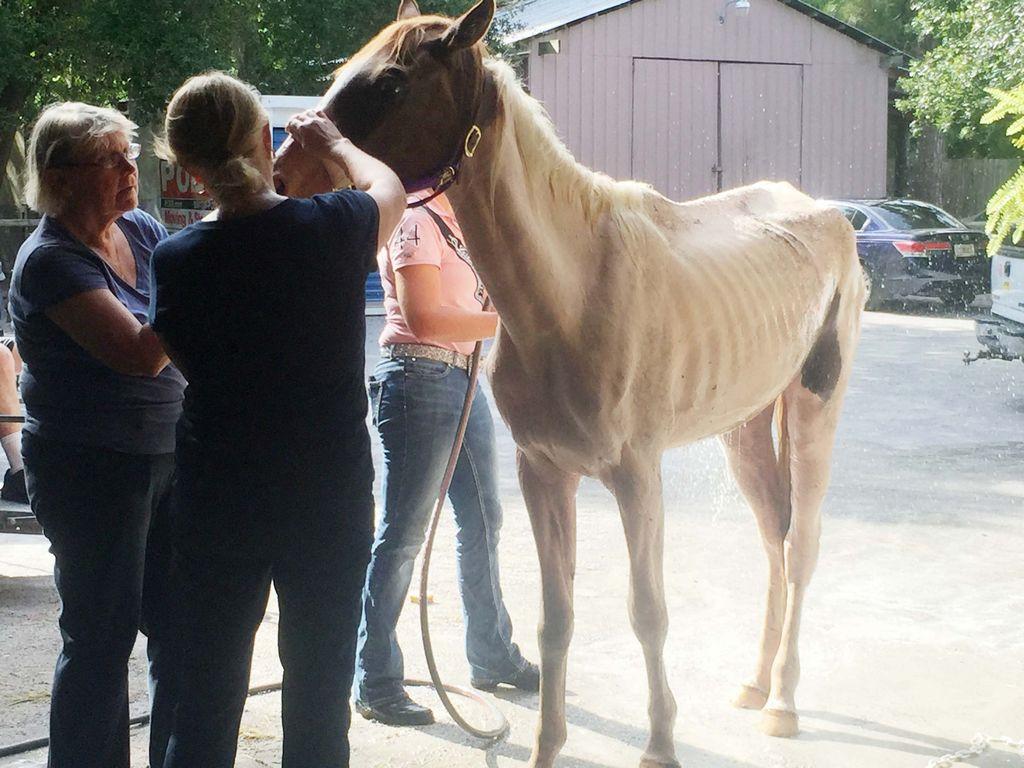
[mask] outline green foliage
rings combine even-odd
[[[383,27],[395,19],[399,0],[265,0],[240,0],[244,7],[237,27],[240,31],[236,60],[232,70],[265,93],[315,94],[322,92],[341,59],[351,55]],[[418,3],[423,13],[456,16],[472,6],[472,0],[422,0]]]
[[[988,216],[987,230],[990,235],[989,252],[993,256],[1010,235],[1016,245],[1024,238],[1024,165],[995,194],[988,203],[986,212]],[[992,125],[1007,118],[1013,118],[1005,133],[1015,147],[1024,151],[1024,81],[1011,91],[988,89],[988,94],[997,100],[996,106],[982,117],[983,124]]]
[[[909,76],[899,82],[906,95],[896,103],[899,108],[913,115],[915,129],[930,123],[946,133],[952,155],[1006,157],[1013,155],[1013,148],[1003,131],[981,122],[981,116],[992,107],[993,101],[986,88],[1006,89],[1015,84],[1020,76],[1020,65],[1024,58],[1024,3],[1020,0],[914,0],[915,16],[912,27],[921,40],[923,55],[911,64]]]
[[[125,107],[139,123],[159,113],[171,91],[188,75],[211,67],[232,68],[233,19],[238,7],[236,2],[201,2],[197,0],[63,0],[1,0],[0,5],[0,48],[4,53],[4,65],[0,70],[0,168],[5,168],[15,128],[28,125],[42,107],[55,101],[74,100]]]
[[[913,15],[910,0],[806,0],[809,4],[901,50],[909,51],[915,48],[916,36],[911,26]]]
[[[126,105],[132,117],[140,123],[159,116],[173,90],[190,75],[210,69],[224,69],[252,83],[264,93],[315,94],[322,92],[341,59],[354,53],[371,36],[396,17],[399,0],[0,0],[0,51],[4,51],[0,75],[0,168],[5,168],[14,128],[28,124],[43,106],[54,101],[77,100],[110,105]],[[421,11],[455,16],[469,8],[475,0],[420,0]],[[501,49],[494,32],[491,43]]]

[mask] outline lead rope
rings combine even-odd
[[[451,483],[462,446],[470,414],[479,373],[479,365],[483,342],[478,340],[470,361],[468,386],[461,417],[448,463],[435,506],[426,544],[421,572],[419,599],[419,616],[425,657],[433,686],[446,710],[459,727],[473,736],[488,741],[497,741],[509,732],[509,723],[502,713],[489,701],[470,691],[445,684],[439,674],[433,652],[430,636],[428,612],[428,590],[429,570],[433,546],[445,498]],[[500,722],[496,727],[488,729],[475,727],[460,714],[449,696],[449,692],[474,700],[491,710]],[[409,685],[430,685],[423,681],[406,681]],[[483,308],[484,312],[490,308],[490,300],[486,299]]]
[[[1006,745],[1017,751],[1020,757],[1024,760],[1024,740],[1019,741],[1004,737],[990,737],[983,734],[976,734],[969,747],[959,751],[931,760],[925,768],[953,768],[956,764],[981,755],[993,745],[1000,744]]]

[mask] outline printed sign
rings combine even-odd
[[[160,212],[165,225],[169,231],[176,231],[203,219],[214,206],[213,201],[205,195],[202,185],[193,178],[185,169],[160,160]]]

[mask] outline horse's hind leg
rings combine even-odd
[[[838,414],[838,403],[823,402],[797,382],[784,395],[792,454],[790,470],[791,486],[791,520],[784,547],[786,589],[784,618],[778,652],[772,665],[770,696],[763,713],[762,730],[771,736],[792,736],[798,732],[798,719],[795,706],[795,691],[800,672],[798,640],[803,600],[818,558],[820,531],[820,511],[828,485],[833,442]]]
[[[780,643],[786,606],[786,583],[783,545],[790,523],[788,468],[779,464],[772,438],[772,419],[776,408],[774,404],[743,425],[721,437],[731,472],[755,515],[768,561],[768,587],[765,613],[755,671],[751,679],[742,686],[733,702],[740,708],[761,709],[769,697],[772,666]]]
[[[791,521],[784,548],[787,589],[785,616],[779,650],[773,665],[770,696],[762,716],[762,730],[771,736],[791,736],[798,732],[795,692],[800,672],[798,640],[803,600],[818,558],[821,507],[828,488],[834,440],[844,394],[858,337],[861,306],[860,283],[845,298],[837,294],[818,340],[814,345],[798,379],[789,385],[783,396],[786,426],[788,432]]]
[[[628,606],[631,622],[644,654],[649,688],[650,739],[641,762],[642,768],[679,768],[675,753],[673,733],[677,709],[675,700],[668,685],[664,662],[664,647],[667,635],[668,621],[664,592],[663,556],[664,544],[664,517],[659,455],[642,458],[632,457],[602,478],[616,496],[625,532],[630,561],[630,592]]]
[[[531,458],[519,449],[517,456],[520,483],[532,525],[540,564],[542,588],[542,617],[538,632],[541,660],[540,718],[534,749],[529,764],[530,768],[551,768],[566,738],[565,705],[565,687],[567,654],[573,631],[573,583],[575,567],[576,533],[575,495],[580,477],[564,473],[544,458]]]

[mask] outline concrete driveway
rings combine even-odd
[[[675,734],[680,761],[688,768],[924,768],[931,758],[961,748],[978,732],[1024,738],[1024,365],[986,361],[966,369],[959,360],[964,349],[975,348],[972,325],[967,319],[868,313],[863,340],[837,444],[832,487],[826,505],[821,558],[806,606],[801,646],[803,677],[798,694],[804,732],[794,740],[772,740],[758,733],[756,713],[733,710],[729,698],[753,664],[765,584],[765,565],[751,515],[726,474],[722,455],[714,440],[673,451],[664,458],[667,516],[668,674],[681,708]],[[569,736],[560,765],[578,768],[637,765],[646,737],[646,688],[641,654],[626,617],[627,568],[624,543],[613,499],[598,484],[586,481],[580,493],[576,625],[568,677]],[[45,735],[49,680],[58,644],[50,561],[43,539],[2,536],[0,551],[0,745]],[[439,724],[415,730],[392,729],[356,719],[351,734],[354,766],[513,766],[527,760],[536,718],[536,696],[503,694],[497,704],[512,723],[509,739],[484,751],[460,733],[428,691],[413,691],[415,697],[436,708]],[[537,659],[538,570],[526,513],[515,482],[512,440],[499,427],[500,457],[506,514],[501,547],[503,582],[518,641],[530,658]],[[469,678],[462,650],[461,612],[454,579],[453,529],[449,522],[442,529],[432,586],[434,642],[448,679],[464,686]],[[279,696],[272,694],[250,700],[244,720],[238,766],[280,763]],[[272,604],[257,641],[253,684],[280,680],[275,638],[276,604]],[[426,677],[414,605],[403,616],[400,631],[410,676]],[[132,665],[133,710],[146,711],[142,640]],[[1024,765],[1024,761],[1003,747],[968,763],[979,768]],[[0,760],[0,767],[44,765],[44,751]],[[144,765],[145,729],[135,734],[136,765]],[[372,320],[367,355],[373,361],[379,320]]]

